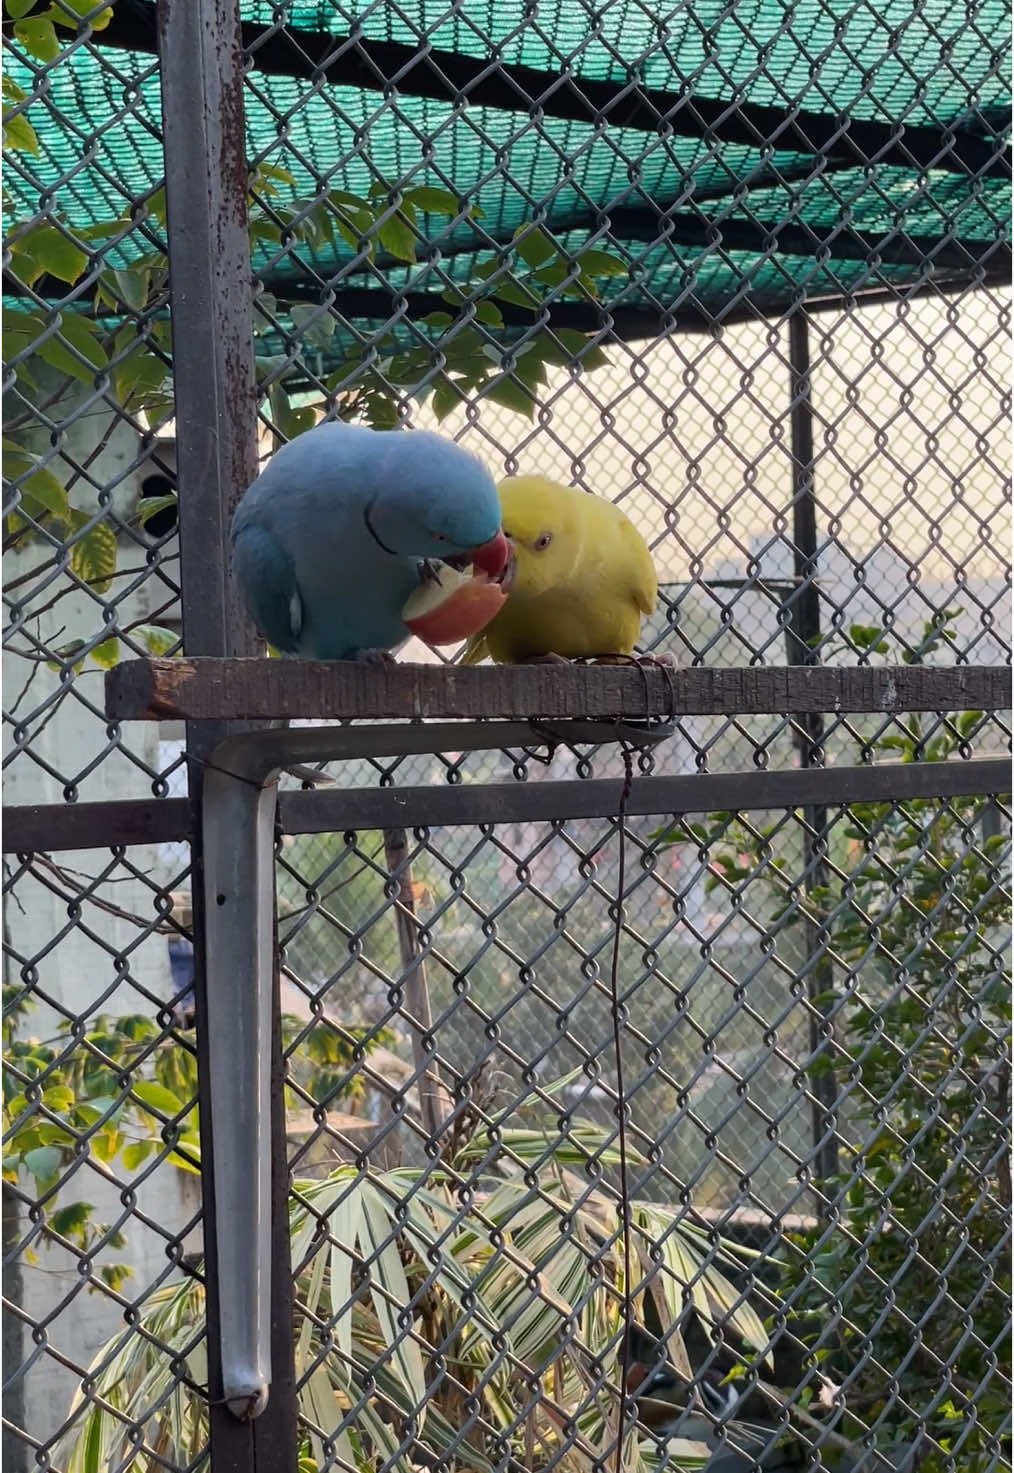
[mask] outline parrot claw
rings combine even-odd
[[[523,657],[518,663],[535,664],[563,664],[568,665],[572,663],[569,659],[554,652],[548,652],[543,654]]]
[[[360,662],[377,669],[383,669],[396,663],[395,657],[386,649],[366,649],[358,652],[356,659]]]
[[[654,667],[675,670],[677,667],[675,659],[670,654],[654,655],[626,655],[617,654],[596,656],[590,663],[600,665],[636,665],[649,668]]]

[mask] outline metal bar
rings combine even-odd
[[[691,301],[678,301],[666,306],[610,304],[611,336],[631,343],[673,333],[713,333],[716,321],[725,326],[783,316],[785,300],[747,292],[738,294],[728,310],[709,314]],[[988,262],[978,262],[974,269],[896,283],[890,287],[857,287],[849,292],[807,298],[807,315],[854,310],[858,307],[901,304],[929,296],[939,297],[966,293],[970,290],[1007,289],[1010,279],[1010,265],[998,262],[994,254]],[[548,325],[595,333],[602,327],[602,308],[594,302],[554,301],[543,304],[541,311]],[[342,291],[341,306],[343,317],[387,321],[390,315],[390,292],[366,287]],[[264,289],[294,300],[319,301],[320,284],[268,272],[260,278]],[[408,317],[417,320],[448,305],[437,293],[407,292],[403,296]],[[506,341],[531,327],[531,313],[505,302],[499,306],[508,332],[496,334]],[[45,276],[32,286],[33,296],[58,300],[65,294],[65,286]],[[23,283],[10,273],[2,274],[4,294],[16,297],[26,294]],[[94,299],[95,288],[87,288],[78,295],[82,302]],[[297,376],[292,381],[293,386],[311,384]]]
[[[783,315],[785,300],[746,292],[725,312],[707,313],[692,301],[678,301],[666,306],[610,304],[609,313],[613,336],[625,342],[647,341],[672,332],[713,334],[717,320],[725,327]],[[809,314],[847,311],[879,305],[897,305],[919,298],[967,293],[972,285],[977,289],[1007,289],[1010,279],[1009,267],[992,259],[970,271],[923,280],[901,281],[891,287],[857,287],[852,292],[808,298],[805,307]],[[594,333],[602,327],[602,308],[596,303],[552,301],[542,306],[550,325]],[[367,287],[343,291],[341,301],[342,316],[385,322],[390,316],[390,293]],[[270,272],[261,279],[265,289],[287,292],[293,299],[319,300],[319,284],[294,280]],[[406,292],[405,299],[408,316],[416,321],[448,305],[436,292]],[[531,314],[505,303],[501,311],[506,328],[531,329]]]
[[[1011,708],[1010,666],[761,667],[670,669],[658,667],[543,665],[461,667],[397,664],[378,669],[353,661],[154,659],[126,661],[105,674],[106,715],[112,720],[200,719],[205,720],[354,719],[371,721],[436,718],[539,720],[581,719],[594,720],[664,718],[706,714],[893,713],[921,711],[1004,710]],[[463,726],[454,747],[473,747],[476,726]]]
[[[786,771],[758,771],[635,778],[626,811],[634,815],[696,814],[717,811],[758,811],[800,807],[816,799],[833,805],[1010,793],[1012,780],[1009,760],[985,758],[954,762],[874,765]],[[282,831],[290,834],[382,828],[400,821],[407,827],[442,827],[603,817],[616,815],[623,783],[609,778],[583,781],[556,781],[282,793],[279,800]]]
[[[633,814],[699,813],[719,810],[752,811],[804,806],[808,803],[841,804],[1010,793],[1012,772],[1006,758],[978,758],[937,763],[885,764],[779,771],[759,771],[636,778],[628,807]],[[591,780],[282,792],[278,798],[280,825],[285,834],[300,834],[406,826],[446,827],[487,823],[602,817],[615,814],[621,783],[607,779]],[[119,807],[151,810],[148,827],[155,829],[162,809],[172,810],[162,832],[164,842],[186,840],[188,833],[187,811],[180,800],[151,800],[147,805],[131,803],[55,804],[31,809],[9,808],[4,815],[4,853],[53,853],[65,849],[110,848],[109,833],[125,830],[116,817]],[[90,809],[87,825],[82,823],[77,809]]]
[[[47,853],[71,849],[101,848],[186,841],[190,835],[190,804],[186,798],[6,806],[4,811],[3,853]]]
[[[813,422],[813,396],[808,317],[799,309],[788,322],[794,573],[798,588],[791,605],[792,620],[787,632],[788,658],[804,665],[818,665],[821,618],[818,572],[818,539]],[[813,906],[807,906],[804,933],[807,958],[815,959],[807,971],[807,993],[810,1001],[809,1038],[812,1057],[822,1054],[828,1063],[827,1045],[835,1030],[827,1015],[833,986],[831,963],[813,917]],[[838,1174],[839,1156],[836,1127],[839,1086],[831,1067],[822,1070],[812,1083],[811,1104],[813,1156],[818,1182],[828,1182]],[[822,889],[829,879],[826,857],[827,808],[820,802],[804,808],[802,871],[806,890]],[[802,768],[806,769],[823,760],[824,722],[821,712],[807,712],[799,718],[794,730]],[[818,1189],[818,1206],[828,1205]]]
[[[626,80],[600,79],[579,73],[573,77],[501,59],[494,69],[485,57],[356,35],[354,45],[346,33],[284,28],[252,21],[243,24],[243,39],[258,72],[377,91],[396,85],[400,95],[428,97],[452,106],[466,97],[470,105],[527,113],[537,104],[540,115],[656,132],[662,120],[672,134],[742,144],[758,149],[765,145],[829,158],[852,157],[859,167],[872,160],[909,169],[925,166],[985,176],[1010,169],[1008,152],[975,132],[906,123],[903,139],[889,123],[728,99],[715,99],[678,90],[629,86]],[[118,0],[108,27],[96,38],[99,44],[151,50],[150,5],[141,0]]]
[[[819,663],[813,641],[820,635],[820,610],[819,591],[816,583],[818,542],[815,485],[812,388],[808,317],[801,310],[794,313],[788,324],[790,406],[791,488],[794,575],[797,586],[791,605],[791,630],[794,637],[788,648],[788,664],[807,666]]]
[[[236,890],[245,855],[234,852],[226,819],[231,797],[229,781],[204,772],[204,763],[226,734],[228,713],[205,722],[196,714],[187,725],[192,830],[195,975],[205,1245],[207,1267],[211,1462],[218,1473],[246,1473],[249,1469],[296,1473],[298,1443],[293,1434],[293,1411],[276,1400],[265,1412],[272,1355],[293,1356],[287,1216],[272,1218],[270,1150],[263,1156],[249,1117],[255,1111],[257,1131],[283,1132],[284,1123],[270,1092],[273,875]],[[259,653],[260,643],[228,575],[228,532],[232,509],[258,470],[243,95],[244,62],[237,0],[163,0],[158,7],[173,325],[184,644],[195,655],[234,657]],[[233,965],[237,931],[257,935],[261,986]],[[257,795],[253,816],[269,836],[274,812],[273,794]],[[273,1261],[278,1270],[269,1298],[266,1275]],[[237,909],[250,919],[250,926],[234,926]],[[278,1296],[285,1285],[290,1293],[287,1311]]]
[[[204,773],[204,812],[205,942],[210,978],[206,999],[207,1053],[213,1087],[208,1092],[212,1137],[220,1146],[213,1165],[216,1209],[221,1229],[216,1241],[222,1365],[222,1394],[237,1417],[252,1418],[264,1412],[271,1380],[270,1307],[273,1288],[271,1214],[271,1015],[274,989],[274,885],[273,862],[275,786],[253,787],[211,767]]]

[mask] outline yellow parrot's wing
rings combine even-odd
[[[629,579],[630,591],[636,604],[643,614],[649,615],[654,611],[658,593],[657,575],[651,554],[644,540],[625,514],[618,521],[619,541],[628,570],[625,576]]]

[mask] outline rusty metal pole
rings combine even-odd
[[[257,427],[252,335],[251,267],[247,226],[247,176],[243,89],[244,66],[238,0],[159,0],[158,15],[172,309],[184,647],[189,655],[239,656],[260,653],[259,641],[229,578],[229,523],[235,504],[257,472]],[[208,975],[202,822],[203,764],[234,725],[191,720],[187,726],[198,1055],[207,1294],[211,1461],[216,1473],[296,1473],[297,1447],[284,1119],[280,1070],[273,1068],[268,1098],[272,1124],[272,1157],[267,1190],[271,1232],[270,1393],[265,1406],[249,1405],[257,1420],[241,1420],[223,1401],[220,1283],[223,1260],[252,1224],[228,1219],[215,1195],[216,1170],[229,1160],[232,1142],[214,1139],[213,1118],[229,1083],[212,1070],[216,1040],[209,1038],[209,997],[219,979]],[[277,1034],[278,988],[275,980],[272,1016],[258,1019],[255,1027]]]

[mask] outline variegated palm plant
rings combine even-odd
[[[558,1465],[567,1473],[589,1473],[613,1454],[621,1422],[617,1359],[625,1285],[616,1196],[609,1188],[587,1183],[617,1161],[613,1132],[572,1122],[565,1139],[537,1130],[500,1128],[494,1138],[474,1136],[439,1166],[376,1172],[343,1165],[318,1181],[296,1183],[291,1200],[292,1259],[297,1288],[295,1351],[304,1469],[412,1472],[437,1457],[460,1473],[493,1473],[493,1464],[529,1470]],[[139,1473],[200,1467],[207,1440],[203,1287],[192,1277],[148,1295],[138,1322],[100,1351],[91,1368],[88,1394],[77,1399],[63,1450],[67,1473],[92,1473],[127,1465]],[[769,1339],[755,1311],[714,1262],[714,1246],[680,1211],[634,1200],[630,1208],[630,1291],[641,1307],[648,1294],[663,1324],[676,1324],[690,1302],[705,1325],[720,1324],[764,1355]],[[659,1453],[628,1424],[621,1458],[625,1473],[648,1473]],[[703,1466],[711,1453],[701,1442],[669,1442],[668,1459],[687,1468]],[[678,1369],[686,1353],[674,1335],[667,1348]]]

